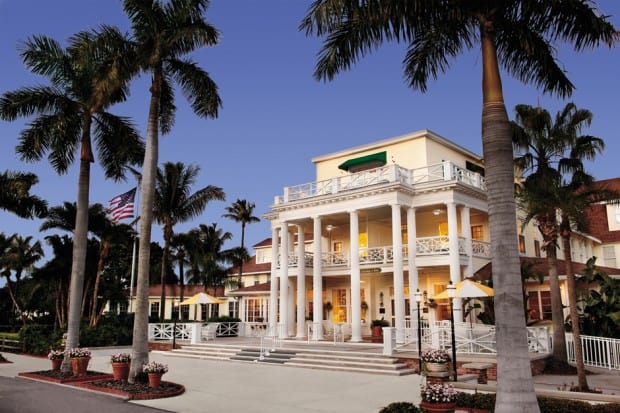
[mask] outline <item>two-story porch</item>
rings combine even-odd
[[[410,319],[415,320],[414,293],[419,289],[431,297],[445,289],[450,279],[455,283],[468,276],[490,260],[489,236],[484,179],[479,173],[465,169],[448,160],[439,164],[421,168],[409,169],[393,164],[306,184],[285,188],[283,196],[277,198],[268,217],[272,222],[272,268],[268,318],[273,327],[277,321],[280,337],[305,337],[305,319],[319,324],[325,319],[350,325],[352,341],[361,341],[371,319],[384,318],[402,332]],[[447,303],[439,303],[438,307],[425,315],[429,320],[443,319],[447,313]],[[402,342],[405,338],[398,334],[397,341]],[[455,302],[458,316],[460,303]]]

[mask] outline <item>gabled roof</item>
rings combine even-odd
[[[248,260],[243,263],[243,275],[254,274],[270,274],[271,270],[271,263],[256,263],[256,254]],[[234,266],[229,269],[228,274],[231,275],[235,275],[239,273],[239,266]]]
[[[268,282],[245,287],[235,290],[229,292],[228,295],[238,296],[247,295],[263,295],[269,293],[271,282]]]
[[[224,297],[224,287],[212,287],[206,288],[202,285],[185,285],[184,290],[184,298],[187,298],[200,292],[205,292],[216,297]],[[180,286],[175,284],[166,284],[166,297],[180,297]],[[162,289],[160,284],[149,286],[148,293],[149,297],[160,297]],[[134,296],[136,293],[134,289]]]

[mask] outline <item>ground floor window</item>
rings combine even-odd
[[[122,302],[120,303],[119,304],[119,314],[127,314],[128,310],[128,303],[126,302]]]
[[[268,321],[268,299],[264,298],[247,298],[245,304],[245,320],[248,322],[264,322]]]
[[[160,303],[158,302],[154,302],[150,303],[150,317],[155,318],[159,317],[160,305]]]
[[[189,305],[181,305],[181,319],[184,320],[189,320]]]
[[[528,295],[528,300],[529,318],[533,320],[551,320],[552,316],[551,304],[550,291],[530,291]]]
[[[236,300],[232,301],[228,301],[228,315],[231,317],[239,318],[239,307],[238,302],[239,301]]]
[[[201,308],[201,320],[205,321],[211,319],[209,318],[214,318],[219,317],[219,305],[215,304],[200,304]]]

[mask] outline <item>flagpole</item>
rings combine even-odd
[[[134,225],[134,240],[132,254],[131,272],[130,283],[129,298],[128,313],[133,313],[132,302],[133,304],[133,289],[135,277],[138,240],[137,236],[138,232],[138,222],[141,216],[137,216],[133,223]],[[139,198],[141,182],[141,175],[138,175],[136,190],[134,210],[139,211],[138,207],[139,203]]]

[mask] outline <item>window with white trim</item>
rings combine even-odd
[[[603,257],[604,265],[608,267],[616,267],[616,261],[615,246],[613,245],[606,245],[608,246],[603,246]]]

